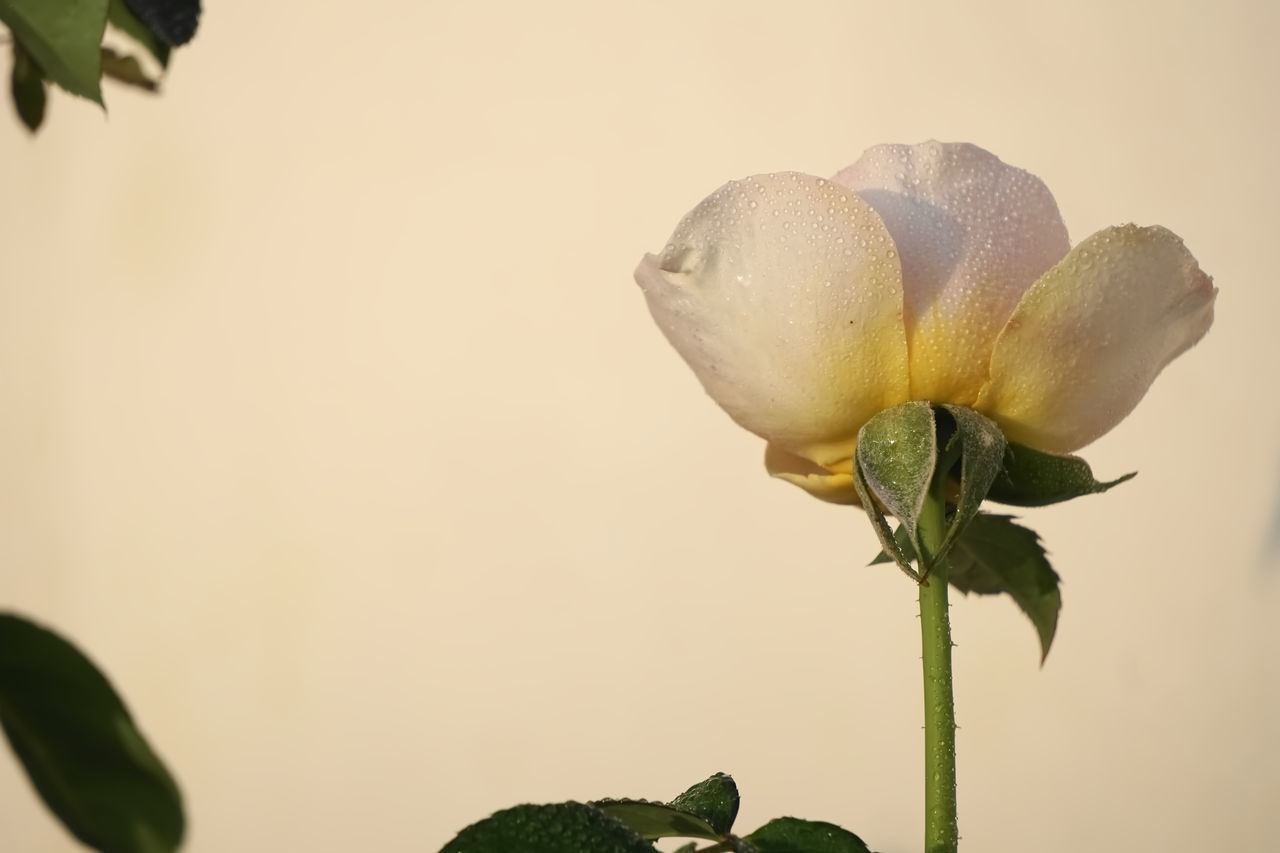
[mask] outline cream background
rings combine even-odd
[[[630,271],[699,199],[729,178],[784,168],[830,175],[875,142],[972,140],[1042,177],[1054,191],[1074,240],[1122,220],[1163,224],[1180,233],[1221,288],[1217,324],[1204,343],[1166,371],[1133,417],[1085,452],[1100,475],[1142,472],[1114,494],[1029,513],[1065,579],[1060,637],[1041,671],[1032,630],[1006,600],[955,603],[963,850],[1266,851],[1280,832],[1280,676],[1273,619],[1280,601],[1280,554],[1270,544],[1280,496],[1276,232],[1280,219],[1277,6],[1256,2],[454,4],[380,0],[360,5],[211,2],[195,44],[179,52],[159,100],[110,87],[110,114],[55,96],[45,131],[31,141],[6,111],[0,137],[0,550],[4,603],[68,633],[107,668],[186,790],[192,851],[435,851],[461,826],[515,802],[625,795],[665,798],[717,769],[734,773],[745,795],[740,827],[789,813],[846,824],[884,853],[919,850],[921,741],[914,590],[893,569],[863,567],[876,545],[865,520],[763,475],[761,442],[728,422],[651,324]],[[72,851],[9,760],[0,760],[3,851]]]

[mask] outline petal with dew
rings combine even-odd
[[[1051,453],[1070,453],[1103,435],[1130,413],[1166,364],[1200,340],[1212,323],[1216,289],[1177,236],[1165,228],[1128,225],[1105,229],[1085,240],[1029,289],[996,341],[989,378],[975,407],[996,421],[1011,440]]]
[[[681,222],[661,255],[647,255],[634,273],[656,322],[711,396],[744,428],[819,465],[829,466],[851,458],[858,430],[875,413],[904,401],[908,391],[907,349],[903,325],[901,272],[892,241],[880,217],[857,195],[827,180],[797,173],[777,173],[729,183],[703,201]]]
[[[972,406],[987,375],[987,364],[993,343],[1025,291],[1069,250],[1068,236],[1052,194],[1038,178],[971,144],[929,142],[916,145],[882,145],[870,149],[853,165],[840,172],[834,180],[860,194],[883,218],[901,254],[905,296],[905,323],[911,362],[911,398]]]

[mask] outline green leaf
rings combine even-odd
[[[43,122],[47,97],[45,81],[39,68],[16,40],[12,42],[13,56],[13,64],[11,76],[11,92],[19,118],[30,131],[35,132]]]
[[[1078,457],[1045,453],[1022,445],[1010,443],[1005,453],[1001,472],[996,478],[987,497],[996,502],[1019,506],[1043,506],[1090,494],[1101,493],[1136,476],[1136,471],[1109,482],[1100,482],[1095,479],[1088,464]]]
[[[178,848],[185,830],[181,799],[176,783],[137,729],[111,684],[80,651],[59,636],[13,614],[0,613],[0,720],[10,744],[46,804],[78,840],[102,853],[170,853]]]
[[[105,30],[108,0],[0,0],[0,19],[9,27],[14,37],[32,57],[48,79],[72,93],[102,104],[100,84],[101,71],[99,47]]]
[[[111,25],[129,36],[148,51],[162,67],[167,67],[170,55],[170,47],[159,39],[136,17],[123,0],[109,0],[108,11],[108,20]]]
[[[698,815],[667,804],[638,800],[600,800],[590,804],[616,818],[642,837],[649,839],[668,837],[687,837],[719,840],[724,834]]]
[[[804,820],[791,817],[783,817],[769,822],[745,838],[762,853],[872,853],[857,835],[831,823]]]
[[[920,552],[917,534],[918,518],[932,479],[937,459],[937,436],[933,408],[928,402],[914,401],[880,412],[868,421],[859,432],[854,475],[855,486],[885,549],[908,574],[920,578],[906,563],[872,497],[878,500],[894,516],[905,525],[911,541]]]
[[[1058,574],[1052,569],[1036,532],[1014,523],[1011,517],[980,513],[971,522],[952,550],[949,563],[951,584],[962,592],[982,595],[1007,593],[1030,619],[1037,632],[1042,650],[1042,662],[1047,656],[1055,634],[1061,603]]]
[[[943,404],[941,409],[954,420],[955,430],[947,449],[952,450],[952,446],[958,442],[961,459],[960,491],[956,501],[956,508],[939,551],[939,555],[945,555],[959,535],[979,510],[1001,468],[1007,444],[1005,437],[995,423],[969,408]]]
[[[102,47],[102,64],[103,74],[120,82],[140,88],[150,92],[158,91],[158,81],[152,79],[145,73],[137,59],[132,56],[122,55],[107,47]]]
[[[730,775],[717,773],[707,779],[691,787],[672,800],[669,805],[699,817],[706,821],[717,833],[726,834],[731,830],[739,809],[740,799],[736,784]]]
[[[464,829],[442,849],[440,853],[654,853],[656,848],[616,818],[591,805],[573,802],[550,805],[523,805],[501,811]]]

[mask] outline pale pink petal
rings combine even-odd
[[[1069,250],[1067,233],[1051,193],[1038,178],[973,145],[931,141],[917,145],[881,145],[868,150],[857,162],[839,173],[834,180],[859,194],[880,214],[900,251],[905,291],[905,322],[910,356],[911,398],[972,405],[984,380],[993,342],[1026,289]]]
[[[1110,430],[1133,409],[1166,364],[1201,339],[1211,325],[1216,292],[1209,276],[1202,272],[1179,238],[1165,228],[1128,225],[1105,229],[1084,241],[1028,290],[995,343],[989,378],[975,407],[996,421],[1011,440],[1048,452],[1066,453],[1080,448]]]
[[[891,240],[880,217],[860,197],[828,180],[796,173],[761,175],[726,185],[702,202],[681,222],[661,256],[646,255],[635,272],[655,321],[695,373],[708,393],[744,428],[820,465],[850,459],[858,430],[874,413],[907,399],[907,352],[903,328],[901,275]]]

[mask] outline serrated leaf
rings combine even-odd
[[[35,132],[42,123],[45,115],[47,96],[45,80],[39,68],[16,40],[12,42],[13,64],[11,74],[11,93],[19,118],[30,131]]]
[[[950,583],[962,592],[984,595],[1007,593],[1031,621],[1037,632],[1042,650],[1042,662],[1047,656],[1055,634],[1061,603],[1058,574],[1052,569],[1036,532],[1013,522],[1012,517],[980,513],[971,522],[952,550],[950,564]]]
[[[178,46],[187,43],[194,35],[198,25],[201,9],[200,0],[126,0],[127,4],[136,17],[162,42],[171,46]]]
[[[616,818],[591,805],[574,802],[546,805],[522,805],[501,811],[464,829],[442,849],[440,853],[654,853],[655,847]]]
[[[642,837],[650,840],[667,837],[686,837],[718,840],[724,834],[698,815],[669,804],[637,800],[616,799],[595,801],[590,804],[616,818]]]
[[[791,817],[783,817],[769,822],[745,838],[762,853],[872,853],[857,835],[831,823],[804,820]]]
[[[9,27],[13,36],[32,57],[46,78],[69,92],[102,104],[100,81],[101,73],[99,47],[105,30],[108,0],[0,0],[0,19]]]
[[[170,55],[170,47],[159,39],[134,15],[124,0],[109,0],[108,11],[108,21],[115,28],[126,34],[149,52],[162,67],[167,67]]]
[[[12,614],[0,614],[0,720],[10,744],[46,804],[76,838],[102,853],[168,853],[178,848],[185,829],[180,793],[173,779],[139,732],[118,695],[102,673],[76,648],[54,633]]]
[[[122,55],[107,47],[102,47],[102,64],[103,74],[120,82],[137,87],[149,92],[156,92],[158,88],[158,81],[152,79],[145,73],[137,59],[131,56]]]
[[[969,522],[978,512],[1002,466],[1007,443],[1003,434],[995,423],[969,408],[943,404],[942,408],[953,420],[956,428],[951,442],[958,442],[961,459],[960,487],[955,510],[938,553],[944,556]]]
[[[1074,456],[1050,454],[1010,442],[1005,453],[1001,471],[992,484],[988,499],[1001,503],[1018,506],[1043,506],[1090,494],[1101,493],[1136,476],[1136,471],[1108,482],[1100,482],[1095,479],[1089,466],[1084,460]]]
[[[717,773],[702,782],[695,784],[672,800],[669,805],[702,818],[720,834],[727,834],[731,830],[739,809],[740,799],[736,784],[730,775]]]

